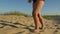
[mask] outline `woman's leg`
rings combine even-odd
[[[41,11],[42,7],[44,3],[44,1],[40,0],[42,1],[38,0],[34,3],[33,4],[33,10],[32,15],[34,20],[35,26],[35,30],[38,30],[39,26],[38,28],[38,22],[40,21],[41,22],[41,17],[37,16],[41,13],[38,12]],[[41,23],[41,24],[42,24],[43,23]]]
[[[35,4],[33,6],[33,10],[32,14],[34,21],[35,25],[35,29],[36,31],[39,27],[38,26],[39,19],[37,15],[38,15],[38,12],[36,10],[36,3],[32,3]]]
[[[33,10],[32,15],[34,20],[35,26],[35,30],[38,30],[39,29],[38,24],[39,20],[38,15],[37,4],[37,2],[33,2]]]
[[[44,22],[43,18],[39,13],[38,16],[40,22],[42,26],[40,29],[44,29]]]
[[[39,3],[39,9],[40,7],[38,17],[40,22],[42,26],[41,28],[44,29],[44,21],[42,16],[41,15],[41,10],[44,4],[44,0],[40,0]]]

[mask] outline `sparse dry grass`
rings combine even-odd
[[[42,17],[48,20],[52,20],[52,17],[50,16],[44,16]]]
[[[7,12],[0,15],[18,15],[18,16],[22,15],[26,17],[31,16],[29,15],[28,14],[17,11],[10,11],[12,12]]]

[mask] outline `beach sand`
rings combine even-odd
[[[44,30],[42,30],[40,29],[38,33],[34,32],[31,32],[31,29],[34,29],[34,22],[32,17],[27,17],[14,15],[0,15],[0,34],[60,34],[60,24],[57,23],[60,22],[59,18],[55,18],[57,19],[53,18],[53,20],[48,20],[44,19],[45,23],[43,24],[45,25]],[[40,28],[41,26],[41,24],[37,24],[39,25]]]

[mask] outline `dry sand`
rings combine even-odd
[[[57,22],[60,22],[59,20],[54,18],[53,20],[48,20],[44,19],[45,23],[44,22],[45,26],[45,27],[43,31],[42,32],[41,28],[39,33],[30,32],[32,31],[29,29],[34,29],[34,22],[32,17],[26,17],[22,16],[10,15],[0,15],[0,34],[60,34],[60,24],[57,24]],[[42,26],[40,24],[37,25]]]

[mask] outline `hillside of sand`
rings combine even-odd
[[[41,31],[41,28],[39,32],[40,33],[35,33],[30,31],[30,29],[34,29],[34,22],[32,17],[19,16],[15,15],[0,15],[0,34],[60,34],[60,26],[59,21],[60,23],[60,17],[58,18],[54,18],[54,16],[52,20],[48,20],[44,19],[45,23],[44,24],[45,26],[43,31]],[[39,23],[38,25],[41,27],[41,25]]]

